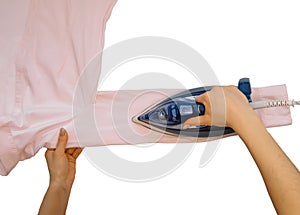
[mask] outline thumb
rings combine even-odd
[[[192,126],[196,126],[205,125],[209,124],[209,120],[207,116],[206,115],[202,115],[200,116],[191,118],[185,121],[184,124],[183,128],[186,129]]]
[[[195,98],[195,101],[198,103],[206,104],[209,100],[208,92],[205,93],[200,95]]]
[[[59,153],[63,153],[65,152],[65,148],[67,144],[68,138],[68,136],[67,131],[63,128],[61,128],[60,131],[58,140],[56,148],[56,151]]]

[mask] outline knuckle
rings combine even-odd
[[[62,141],[63,141],[67,140],[67,136],[65,135],[63,136],[59,136],[59,138],[58,139]]]
[[[60,136],[58,139],[58,144],[65,144],[67,141],[67,137],[63,136]]]
[[[50,151],[47,150],[45,153],[45,155],[44,155],[46,159],[49,159],[50,155]]]

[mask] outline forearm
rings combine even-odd
[[[66,210],[71,190],[71,188],[59,183],[50,183],[50,184],[47,191],[45,195],[39,211],[39,215],[54,215],[52,214],[60,215],[64,215],[66,212]]]
[[[265,128],[259,118],[255,115],[249,115],[249,116],[240,117],[238,125],[234,128],[244,142],[255,161],[261,173],[275,208],[278,214],[299,214],[300,210],[300,175],[297,169],[282,150]]]

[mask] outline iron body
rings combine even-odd
[[[213,137],[226,135],[234,133],[233,129],[228,127],[208,126],[204,125],[202,126],[192,127],[185,129],[183,128],[183,124],[187,119],[201,115],[204,115],[205,111],[204,105],[196,102],[194,98],[206,92],[211,90],[213,86],[208,87],[203,87],[187,90],[163,100],[163,101],[148,108],[141,114],[133,118],[133,121],[146,127],[157,131],[172,135],[181,135],[195,137]],[[250,95],[251,93],[251,88],[250,83],[248,77],[240,80],[238,87],[245,95],[250,103],[251,99]]]

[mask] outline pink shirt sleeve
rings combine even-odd
[[[203,142],[222,138],[220,137],[210,138],[180,137],[163,134],[149,129],[133,122],[132,118],[142,112],[147,108],[165,99],[170,96],[175,94],[183,90],[151,90],[146,90],[111,91],[99,92],[96,98],[96,103],[77,116],[70,124],[71,138],[70,137],[69,147],[79,146],[83,147],[94,146],[132,144],[148,143],[157,142],[161,143],[196,142]],[[272,127],[290,125],[292,121],[289,107],[278,107],[274,108],[262,109],[256,111],[266,127]],[[285,85],[278,85],[276,86],[252,88],[252,101],[277,100],[284,100],[288,99],[288,93]],[[46,144],[46,147],[51,148],[55,147],[57,135]]]

